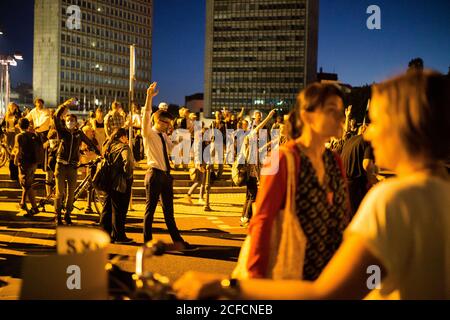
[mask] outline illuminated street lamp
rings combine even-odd
[[[17,60],[23,60],[23,54],[17,52],[12,55],[6,55],[0,54],[0,64],[1,68],[0,73],[0,118],[3,118],[7,107],[10,101],[10,79],[9,66],[17,66]]]

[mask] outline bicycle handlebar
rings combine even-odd
[[[83,164],[79,164],[78,163],[77,168],[89,167],[92,167],[96,165],[101,161],[102,157],[97,157],[96,159],[92,160],[91,160],[88,162]]]
[[[145,267],[144,262],[145,258],[150,258],[154,256],[161,256],[167,251],[171,250],[172,245],[167,244],[162,241],[150,241],[139,248],[136,254],[136,263],[135,272],[130,279],[132,284],[127,291],[127,297],[130,299],[171,300],[176,299],[168,278],[159,274],[152,272],[145,272]]]
[[[136,254],[136,275],[140,277],[144,276],[145,264],[144,266],[145,257],[148,256],[150,257],[155,256],[160,256],[164,254],[168,249],[168,245],[162,241],[150,241],[152,242],[148,242],[138,249],[137,253]]]

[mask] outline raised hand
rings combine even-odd
[[[147,95],[151,97],[152,97],[156,96],[159,92],[160,91],[156,89],[157,82],[152,82],[154,83],[150,84],[149,88],[147,90]]]
[[[345,111],[345,116],[348,117],[350,116],[352,109],[352,105],[349,105]]]
[[[76,105],[76,103],[77,99],[75,98],[70,98],[64,102],[63,105],[66,106],[72,106]]]

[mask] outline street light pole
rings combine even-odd
[[[1,73],[0,85],[1,87],[0,116],[3,117],[7,107],[10,102],[10,81],[9,66],[17,66],[17,60],[23,60],[23,57],[21,53],[16,52],[14,55],[4,55],[0,54],[0,64],[2,68]]]
[[[133,140],[134,136],[133,127],[133,112],[132,103],[134,100],[134,93],[135,71],[135,45],[133,44],[134,45],[130,45],[130,67],[129,90],[129,104],[128,102],[129,110],[129,145],[133,159],[134,161],[133,146]],[[132,211],[134,211],[133,207],[132,196],[132,189],[131,192],[129,208]]]
[[[5,67],[5,84],[6,88],[5,93],[5,107],[6,109],[9,104],[10,100],[10,85],[9,68],[9,63],[7,63]]]

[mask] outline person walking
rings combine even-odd
[[[260,170],[261,162],[259,148],[258,149],[259,141],[259,132],[269,121],[275,114],[277,110],[273,109],[265,119],[261,122],[245,136],[243,145],[240,151],[239,157],[243,157],[243,160],[237,159],[242,163],[246,163],[248,172],[248,178],[246,184],[246,199],[240,221],[242,227],[247,227],[253,214],[252,206],[255,201],[257,196],[258,186],[260,175]]]
[[[38,213],[39,211],[36,203],[34,190],[32,186],[37,165],[36,156],[34,152],[29,152],[34,149],[35,140],[40,138],[30,131],[30,124],[29,120],[25,118],[20,118],[18,124],[21,132],[15,137],[15,144],[13,152],[15,156],[15,163],[18,167],[19,171],[19,181],[22,188],[22,194],[19,207],[27,212],[25,216],[31,217]],[[26,204],[27,197],[29,200],[32,207],[29,211]]]

